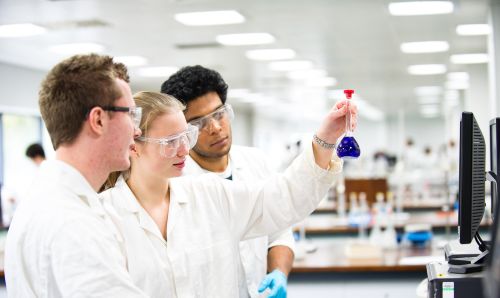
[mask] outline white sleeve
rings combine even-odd
[[[217,189],[223,193],[215,193],[219,202],[222,213],[228,218],[229,227],[238,240],[253,238],[274,233],[289,227],[312,213],[319,203],[327,193],[334,180],[342,170],[342,161],[336,157],[331,161],[328,170],[323,169],[316,164],[313,153],[312,144],[300,155],[294,161],[283,174],[278,174],[263,182],[254,183],[222,182],[222,189]]]
[[[116,240],[103,232],[98,224],[94,225],[88,219],[84,222],[76,220],[67,224],[57,233],[51,242],[49,250],[54,277],[62,297],[147,297],[147,295],[134,285],[127,271],[125,258]]]
[[[269,234],[268,241],[268,249],[269,249],[275,246],[285,246],[289,248],[295,253],[295,240],[293,236],[293,232],[291,228],[288,228],[284,230],[270,235]]]

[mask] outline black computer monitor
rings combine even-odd
[[[483,135],[473,114],[469,112],[463,112],[460,124],[459,169],[459,216],[458,220],[459,228],[459,240],[461,244],[468,244],[476,237],[485,209],[485,169],[486,145]]]
[[[485,184],[486,174],[485,170],[486,156],[486,145],[483,135],[473,114],[469,112],[463,112],[460,125],[459,166],[459,214],[458,218],[459,240],[460,244],[469,244],[474,239],[477,243],[481,252],[478,256],[470,257],[458,257],[448,260],[449,272],[454,273],[467,273],[481,271],[488,252],[488,246],[481,238],[478,232],[480,224],[482,220],[485,209]]]

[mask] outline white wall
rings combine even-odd
[[[46,73],[41,71],[34,70],[2,63],[0,63],[0,88],[1,92],[0,103],[0,111],[18,111],[22,113],[37,114],[39,113],[38,102],[38,93],[39,87]]]
[[[413,138],[416,148],[422,148],[422,152],[425,146],[431,146],[435,153],[438,148],[438,146],[447,142],[446,136],[444,119],[440,118],[434,118],[426,119],[416,116],[408,116],[404,118],[405,135],[403,140],[401,140],[400,131],[398,125],[398,119],[395,117],[391,117],[387,119],[387,127],[388,145],[391,152],[396,153],[401,149],[401,141],[403,142],[408,138]]]

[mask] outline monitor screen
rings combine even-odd
[[[486,147],[483,135],[472,113],[463,111],[460,125],[459,186],[459,239],[460,243],[465,244],[471,243],[477,232],[485,210],[485,151]]]

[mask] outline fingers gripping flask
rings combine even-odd
[[[357,159],[360,155],[360,149],[358,144],[353,135],[353,132],[351,126],[351,113],[349,107],[349,102],[348,105],[348,109],[345,117],[346,119],[346,131],[344,136],[341,141],[337,147],[337,153],[338,157],[346,159]],[[347,99],[350,100],[355,90],[344,90]]]

